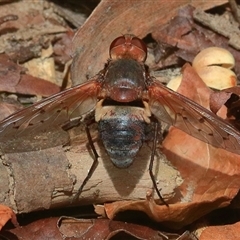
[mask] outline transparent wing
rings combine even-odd
[[[0,122],[0,148],[5,152],[28,151],[50,147],[59,145],[66,141],[66,132],[62,130],[62,127],[68,123],[74,120],[80,119],[82,115],[90,111],[95,107],[97,100],[97,96],[100,90],[100,82],[96,80],[92,80],[59,93],[34,104],[33,105],[15,113]]]
[[[158,120],[165,122],[178,128],[190,135],[215,147],[222,148],[233,153],[240,154],[240,135],[239,131],[229,124],[208,110],[187,98],[182,95],[175,92],[162,85],[162,84],[154,81],[154,83],[150,86],[148,90],[149,94],[149,103],[151,111]]]

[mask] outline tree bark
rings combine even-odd
[[[69,206],[76,192],[87,175],[93,161],[92,151],[88,148],[86,139],[78,145],[74,145],[69,148],[60,146],[37,151],[18,153],[9,153],[2,156],[2,160],[0,166],[0,174],[1,178],[0,185],[0,202],[11,207],[16,213],[28,212],[62,206]],[[123,200],[138,200],[146,198],[147,191],[152,189],[152,183],[148,169],[151,151],[151,147],[146,144],[144,144],[133,163],[129,168],[123,169],[119,169],[114,166],[106,153],[104,147],[99,139],[95,144],[99,156],[99,162],[95,171],[90,179],[85,186],[77,202],[72,204],[93,204]],[[164,160],[160,159],[163,155],[157,154],[153,171],[156,176],[156,180],[163,196],[166,199],[172,197],[174,190],[181,181],[177,171],[173,168]],[[157,200],[157,194],[153,194]],[[79,135],[85,135],[84,132]]]

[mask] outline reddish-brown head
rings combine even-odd
[[[144,42],[140,39],[133,35],[129,34],[124,35],[117,38],[111,43],[109,51],[110,56],[113,60],[125,58],[130,58],[140,62],[145,62],[145,61],[147,57],[147,48]]]

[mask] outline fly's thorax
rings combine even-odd
[[[103,88],[106,89],[108,97],[118,102],[130,102],[135,100],[141,98],[143,91],[146,90],[145,77],[145,68],[144,64],[135,60],[131,59],[117,59],[119,60],[110,61],[105,74],[104,79],[104,84]]]
[[[130,166],[139,150],[145,140],[146,127],[150,121],[150,112],[146,102],[142,103],[142,107],[138,106],[118,105],[103,105],[104,100],[100,100],[97,105],[95,113],[95,118],[98,123],[99,133],[100,137],[109,156],[114,165],[120,168],[125,168]]]

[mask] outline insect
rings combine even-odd
[[[163,121],[184,131],[188,134],[207,143],[234,153],[240,154],[240,134],[234,127],[201,106],[180,94],[169,89],[150,76],[148,66],[144,63],[147,56],[147,48],[143,41],[133,35],[126,34],[115,39],[111,44],[109,49],[110,57],[104,68],[94,77],[88,81],[47,98],[12,115],[0,122],[0,138],[1,146],[7,142],[10,147],[7,151],[16,151],[16,144],[11,145],[11,139],[20,139],[17,145],[21,147],[24,139],[31,138],[34,134],[49,133],[56,133],[72,122],[77,121],[88,112],[95,111],[94,121],[98,123],[99,135],[112,162],[117,168],[125,168],[131,165],[146,137],[146,130],[149,124],[153,122],[155,135],[149,168],[150,175],[158,195],[167,206],[158,189],[152,172],[152,168],[156,146],[156,135],[159,125]],[[95,156],[93,163],[88,175],[83,182],[78,192],[78,197],[97,166],[98,156],[91,138],[88,126],[86,126],[87,136]],[[48,138],[54,138],[50,134]]]

